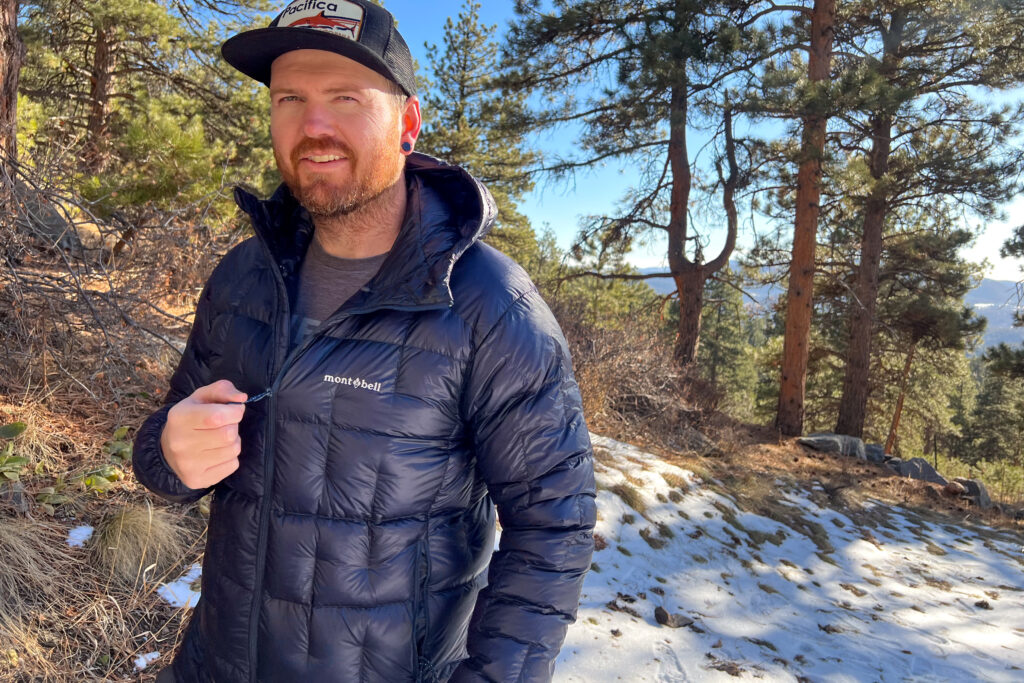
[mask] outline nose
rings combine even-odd
[[[328,109],[324,106],[315,102],[306,102],[303,109],[302,122],[302,130],[306,137],[312,138],[316,138],[329,136],[332,132],[331,120]]]

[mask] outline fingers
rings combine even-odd
[[[202,471],[189,474],[182,478],[183,483],[190,488],[197,489],[205,489],[218,483],[236,471],[240,464],[238,457],[234,457],[207,468]]]
[[[247,400],[247,395],[236,388],[230,380],[219,380],[218,381],[196,389],[190,397],[197,403],[210,404],[218,404],[232,402],[241,402]]]
[[[209,444],[199,453],[205,466],[209,467],[231,458],[237,458],[241,452],[241,440],[236,433],[234,437],[217,445]]]
[[[236,471],[240,467],[240,462],[238,458],[234,457],[210,467],[204,472],[204,476],[210,479],[211,485],[220,481]]]
[[[216,431],[228,427],[236,427],[241,422],[245,409],[245,405],[211,404],[193,404],[192,409],[194,416],[194,428],[201,431]]]

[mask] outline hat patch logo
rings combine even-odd
[[[322,31],[354,40],[359,39],[364,13],[363,7],[350,2],[327,2],[323,0],[298,0],[287,7],[282,14],[278,23],[278,27],[307,28]]]

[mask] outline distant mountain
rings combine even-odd
[[[1013,281],[983,279],[979,286],[969,292],[965,298],[965,303],[973,307],[978,315],[984,316],[988,321],[982,344],[983,349],[1003,342],[1015,347],[1024,341],[1024,328],[1013,327],[1014,313],[1017,309],[1018,297],[1017,283]],[[775,285],[767,285],[746,290],[764,309],[784,291]],[[656,293],[664,295],[674,291],[675,286],[671,278],[654,278],[646,281]],[[646,268],[639,271],[646,274],[666,271],[662,268]],[[733,263],[732,268],[737,269],[739,264]]]
[[[966,295],[965,302],[973,307],[978,315],[984,316],[988,321],[982,344],[984,348],[1002,343],[1017,346],[1024,342],[1024,328],[1013,327],[1014,317],[1018,302],[1017,282],[1009,281],[984,279],[979,286]]]

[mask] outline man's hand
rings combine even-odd
[[[164,457],[170,467],[186,486],[193,489],[205,489],[219,482],[238,469],[241,446],[238,428],[246,406],[227,403],[245,401],[247,397],[228,380],[221,380],[197,389],[188,397],[175,404],[169,411],[160,441]]]

